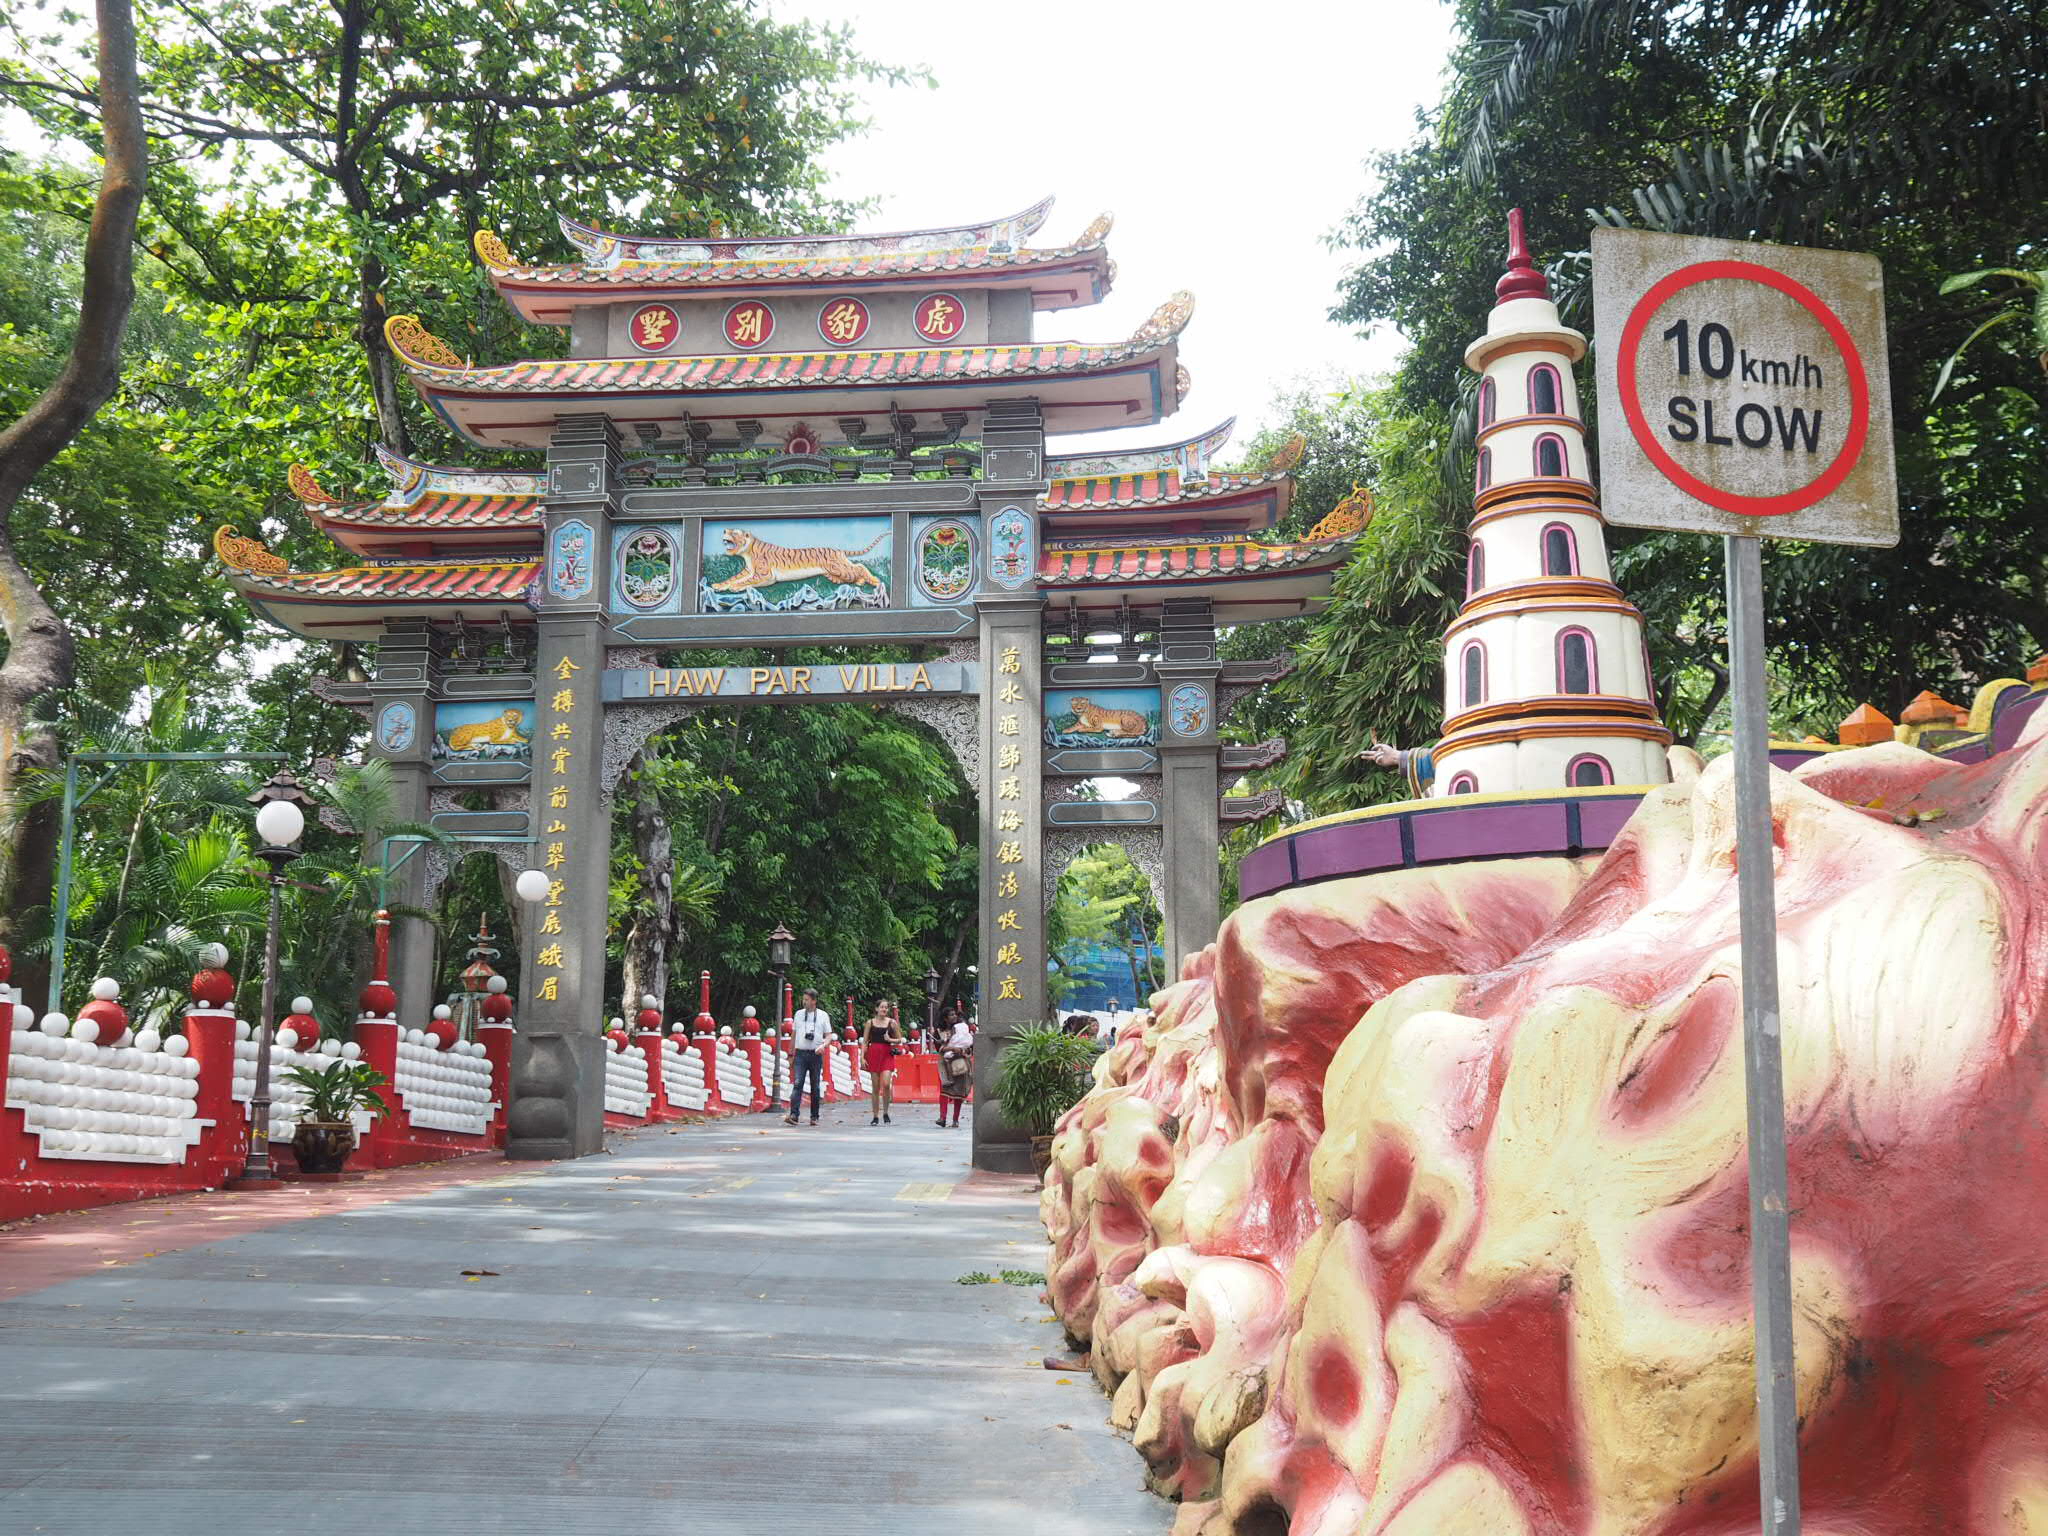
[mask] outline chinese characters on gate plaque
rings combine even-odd
[[[539,976],[539,1000],[560,1001],[560,974],[565,965],[562,912],[565,906],[567,821],[561,813],[570,809],[569,763],[573,760],[575,733],[569,720],[556,719],[547,735],[554,744],[548,754],[548,782],[542,836],[543,866],[549,878],[539,930],[544,942],[534,958]],[[570,715],[575,708],[574,674],[582,669],[572,660],[564,656],[552,670],[559,683],[550,697],[550,713],[558,717]]]
[[[998,834],[1022,832],[1024,815],[1021,767],[1023,747],[1015,739],[1025,734],[1020,707],[1024,702],[1021,647],[1013,644],[1003,647],[996,671],[1001,681],[997,697],[1001,711],[996,718],[995,731],[1000,740],[994,765],[994,827]],[[996,856],[999,871],[992,890],[996,906],[995,927],[998,932],[1022,932],[1018,909],[1013,903],[1020,898],[1020,880],[1016,866],[1024,861],[1022,838],[1004,837],[997,843]],[[997,1001],[1022,1000],[1019,970],[1025,960],[1018,941],[1003,941],[995,952]]]

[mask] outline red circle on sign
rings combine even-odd
[[[956,339],[964,328],[964,306],[957,295],[950,293],[934,293],[920,299],[913,312],[914,326],[919,336],[927,341],[942,343]]]
[[[731,305],[724,316],[723,330],[727,343],[739,349],[750,350],[765,346],[774,333],[775,323],[771,308],[761,301],[743,301]]]
[[[863,302],[855,298],[843,297],[827,301],[821,308],[818,317],[818,329],[824,340],[835,346],[851,346],[859,342],[868,332],[870,321],[869,311]]]
[[[1869,427],[1869,388],[1860,354],[1845,325],[1815,293],[1785,274],[1757,264],[1732,260],[1718,260],[1687,265],[1661,279],[1638,301],[1623,329],[1617,362],[1618,390],[1624,415],[1638,444],[1664,476],[1693,497],[1720,510],[1745,516],[1782,516],[1817,504],[1841,485],[1860,458]],[[1769,497],[1748,496],[1720,489],[1685,470],[1658,441],[1649,426],[1637,394],[1637,357],[1643,336],[1652,317],[1673,295],[1693,285],[1716,279],[1752,280],[1789,296],[1817,320],[1843,357],[1850,391],[1851,415],[1844,445],[1824,472],[1803,488]]]
[[[629,339],[636,348],[648,352],[661,351],[672,345],[680,329],[679,317],[673,308],[665,304],[650,304],[642,307],[632,315],[628,326]]]

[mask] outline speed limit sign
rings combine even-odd
[[[1881,268],[1870,255],[1599,228],[1592,233],[1603,512],[1609,522],[1626,526],[1879,546],[1897,543],[1898,526]]]

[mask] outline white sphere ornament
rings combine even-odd
[[[624,1026],[624,1019],[615,1015],[610,1021],[609,1028],[613,1030],[621,1030]]]
[[[165,1040],[158,1031],[146,1029],[137,1034],[134,1041],[135,1048],[142,1052],[150,1054],[161,1052]]]
[[[488,980],[486,990],[493,995],[502,994],[508,990],[508,983],[507,978],[501,975],[493,975]]]
[[[237,1019],[235,1023],[235,1037],[238,1042],[250,1040],[253,1032],[247,1020]]]
[[[184,1035],[176,1035],[164,1040],[162,1049],[164,1054],[173,1058],[185,1058],[189,1053],[190,1041]]]
[[[290,1011],[301,1014],[310,1014],[313,1009],[313,1001],[310,997],[298,996],[291,999]]]
[[[295,1029],[285,1028],[278,1031],[276,1038],[276,1044],[283,1050],[292,1050],[296,1048],[299,1042],[299,1035]]]
[[[21,1031],[28,1031],[35,1025],[36,1018],[32,1009],[25,1004],[15,1003],[13,1006],[12,1019],[14,1029]]]
[[[332,1037],[320,1040],[317,1047],[320,1054],[331,1057],[339,1056],[340,1048],[340,1042]]]
[[[69,1032],[70,1022],[67,1016],[57,1012],[45,1014],[40,1022],[41,1031],[47,1035],[55,1037],[65,1036]]]
[[[752,1018],[756,1017],[756,1010],[751,1004],[743,1008],[743,1018]]]
[[[438,1021],[447,1019],[451,1017],[451,1008],[446,1004],[438,1004],[432,1009],[431,1017]]]
[[[642,1009],[653,1009],[659,1006],[657,997],[651,993],[642,995],[641,1004]]]
[[[546,872],[536,869],[528,869],[520,873],[515,881],[515,893],[520,899],[529,903],[537,903],[545,897],[551,884]]]
[[[91,995],[95,1000],[106,1001],[113,1001],[118,998],[120,990],[119,984],[114,978],[102,976],[91,984]]]
[[[202,968],[215,969],[224,967],[229,959],[229,950],[224,944],[213,942],[200,946],[197,952],[197,959]]]
[[[424,1031],[417,1028],[406,1030],[403,1035],[404,1040],[408,1043],[416,1045],[422,1044],[426,1038]]]
[[[361,1054],[361,1047],[359,1043],[354,1041],[343,1042],[340,1050],[341,1056],[346,1060],[357,1060]]]
[[[258,835],[267,846],[286,847],[296,843],[304,830],[304,816],[296,805],[288,801],[272,800],[264,803],[257,812],[255,822]]]

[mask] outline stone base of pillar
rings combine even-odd
[[[511,1100],[507,1110],[505,1156],[515,1160],[559,1160],[589,1155],[602,1150],[605,1038],[594,1032],[558,1033],[521,1030],[516,1033],[510,1082]]]

